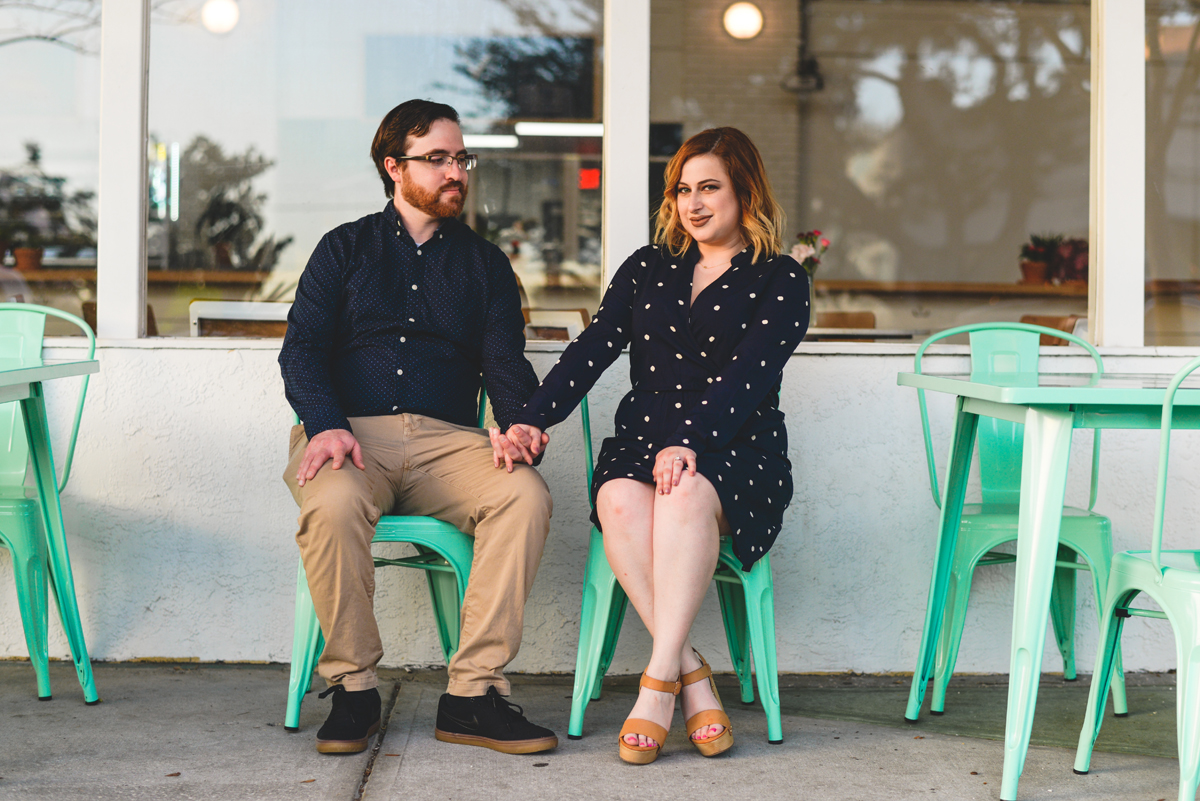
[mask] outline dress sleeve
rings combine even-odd
[[[495,418],[500,427],[505,430],[537,384],[536,374],[524,354],[525,343],[523,318],[520,308],[520,297],[511,264],[497,247],[492,254],[489,266],[489,294],[482,348],[482,373]]]
[[[346,243],[332,231],[319,242],[299,280],[279,358],[286,397],[304,425],[306,434],[311,439],[326,429],[351,429],[333,385],[330,367],[330,360],[338,323]]]
[[[534,426],[543,430],[565,419],[629,342],[632,322],[632,307],[637,289],[637,277],[643,273],[650,254],[641,249],[628,258],[617,271],[591,323],[568,347],[513,422]]]
[[[810,312],[810,295],[807,273],[789,256],[778,256],[783,263],[777,265],[763,293],[764,299],[753,312],[753,318],[746,321],[746,332],[734,350],[730,361],[710,385],[679,427],[666,442],[666,446],[688,447],[699,455],[707,450],[721,447],[731,441],[778,380],[790,356],[807,331]]]

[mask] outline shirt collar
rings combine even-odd
[[[413,239],[404,226],[393,201],[389,200],[383,212],[387,226],[396,226],[404,232],[404,238],[411,243]],[[431,239],[436,239],[443,236],[451,236],[461,224],[457,218],[443,218]]]

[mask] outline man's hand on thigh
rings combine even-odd
[[[313,478],[326,461],[332,460],[332,469],[339,470],[348,454],[355,467],[365,469],[360,445],[351,432],[343,429],[331,429],[319,433],[309,441],[297,472],[297,479],[300,487]]]

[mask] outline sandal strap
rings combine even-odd
[[[730,720],[724,711],[717,709],[712,709],[699,712],[689,718],[684,726],[690,735],[700,728],[715,725],[722,725],[727,731],[732,729]]]
[[[712,669],[705,661],[700,668],[682,675],[680,681],[683,686],[687,686],[709,678],[712,674]]]
[[[640,686],[656,691],[676,695],[680,693],[682,686],[681,681],[668,682],[653,678],[643,672],[640,681]]]
[[[666,740],[668,733],[665,728],[649,720],[634,718],[627,718],[618,736],[622,744],[630,748],[642,748],[642,746],[632,746],[623,740],[629,734],[639,735],[651,738],[661,746]]]

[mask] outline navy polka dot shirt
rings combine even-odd
[[[447,218],[428,241],[417,245],[403,226],[391,201],[383,211],[343,225],[326,234],[315,249],[299,281],[279,359],[288,400],[302,421],[309,439],[328,429],[351,429],[347,417],[418,413],[459,425],[475,426],[481,378],[485,381],[497,423],[505,430],[539,382],[524,354],[524,325],[516,281],[510,263],[503,252],[457,220]]]

